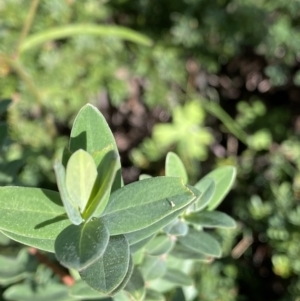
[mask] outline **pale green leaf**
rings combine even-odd
[[[68,192],[66,185],[66,180],[65,169],[63,165],[59,162],[56,162],[54,166],[55,176],[56,174],[57,185],[60,193],[61,199],[64,205],[67,214],[71,222],[76,225],[79,225],[83,220],[80,214],[78,204],[74,203],[71,198]]]
[[[204,255],[204,254],[186,247],[185,246],[178,243],[177,243],[170,253],[170,255],[176,258],[186,260],[187,258],[191,260],[202,261],[208,261],[208,256]]]
[[[30,245],[31,238],[34,242],[33,246],[50,252],[54,252],[54,242],[58,234],[66,227],[71,224],[65,213],[64,207],[62,205],[58,192],[43,189],[18,187],[0,187],[0,209],[1,213],[0,224],[0,230],[5,234],[12,238],[15,233],[18,238],[17,240],[23,243]],[[21,240],[24,236],[24,242]]]
[[[63,266],[79,270],[85,268],[90,265],[103,255],[108,244],[109,238],[109,232],[101,220],[95,218],[89,222],[83,223],[79,226],[71,225],[64,229],[57,237],[55,243],[55,253],[58,260]]]
[[[111,236],[107,247],[104,255],[91,265],[85,269],[80,272],[81,278],[90,286],[94,289],[103,293],[108,294],[118,287],[122,282],[127,274],[129,265],[130,257],[129,245],[126,238],[122,234],[117,236]]]
[[[192,213],[185,216],[185,220],[189,222],[197,224],[203,227],[210,228],[232,228],[236,227],[236,223],[235,222],[231,217],[226,214],[222,212],[216,211],[201,211],[203,212]]]
[[[215,184],[215,191],[208,205],[207,210],[212,210],[216,208],[222,201],[228,193],[232,186],[233,186],[236,176],[236,168],[232,166],[225,166],[216,169],[211,172],[204,177],[207,178],[211,178],[214,180]]]
[[[93,289],[89,286],[83,281],[76,281],[76,282],[69,290],[69,295],[74,298],[80,300],[84,299],[93,300],[112,301],[113,301],[113,299],[107,296],[107,295]]]
[[[124,289],[126,291],[129,293],[133,301],[143,301],[144,299],[145,293],[146,293],[144,280],[142,275],[139,269],[135,267],[132,274],[130,279]]]
[[[166,269],[166,263],[164,258],[163,257],[153,256],[146,255],[142,263],[139,267],[145,281],[147,281],[155,279],[160,277],[165,273]]]
[[[72,200],[80,209],[81,213],[84,212],[89,199],[97,177],[97,171],[95,163],[93,157],[87,152],[81,149],[73,153],[67,164],[66,173],[66,186],[68,193]]]
[[[180,286],[189,286],[193,284],[192,278],[188,276],[188,275],[177,269],[172,268],[168,268],[166,271],[166,272],[163,277],[163,279],[176,284]],[[189,259],[188,257],[187,259]]]
[[[69,147],[71,152],[74,152],[80,149],[85,149],[88,153],[93,154],[94,152],[101,151],[109,145],[113,145],[113,148],[117,154],[118,151],[114,137],[104,117],[97,108],[89,104],[87,104],[80,110],[74,122],[71,132],[70,141],[70,145]],[[121,169],[121,164],[119,160],[117,167],[117,172],[115,180],[111,191],[118,189],[122,186]]]
[[[212,178],[206,177],[202,179],[195,185],[195,188],[199,190],[202,194],[200,196],[193,205],[193,211],[199,211],[206,207],[209,204],[213,197],[216,191],[216,187],[215,182]]]
[[[174,241],[171,238],[171,237],[164,235],[160,235],[155,237],[149,242],[147,244],[145,247],[145,251],[150,255],[155,256],[159,256],[167,253],[171,250],[174,245]]]
[[[115,235],[132,232],[148,227],[167,216],[191,203],[196,197],[194,193],[182,183],[182,180],[178,178],[164,177],[156,177],[133,183],[126,186],[121,189],[114,192],[111,196],[103,215],[104,221],[108,228],[111,235]]]
[[[64,39],[70,37],[80,35],[90,35],[102,37],[114,37],[126,40],[146,46],[150,46],[152,42],[149,38],[131,29],[125,27],[108,25],[82,24],[72,24],[66,26],[53,28],[37,33],[33,35],[29,35],[22,43],[20,46],[20,51],[21,53],[43,44],[49,41],[60,39]]]
[[[182,178],[183,181],[186,185],[188,182],[188,178],[186,170],[183,163],[179,157],[178,156],[178,155],[172,152],[169,152],[167,155],[166,159],[165,168],[165,175],[167,176],[174,177],[178,177]]]
[[[203,231],[199,231],[194,229],[189,229],[189,233],[185,236],[178,237],[178,240],[180,243],[193,251],[199,252],[203,254],[208,256],[219,257],[221,256],[222,250],[220,245],[216,239],[214,238],[209,234]]]
[[[95,185],[90,198],[88,201],[86,208],[83,214],[84,219],[87,221],[95,215],[100,216],[103,211],[105,210],[110,194],[113,182],[115,178],[118,164],[119,160],[118,155],[115,151],[108,151],[103,158],[98,168],[98,175],[96,180]]]
[[[176,219],[165,227],[164,228],[163,230],[170,235],[181,236],[186,235],[188,231],[188,225],[184,222],[178,218]]]
[[[130,251],[132,254],[136,252],[145,246],[153,237],[154,236],[150,236],[148,237],[144,238],[146,239],[141,240],[138,242],[134,244],[130,245]]]
[[[146,291],[146,293],[145,300],[150,301],[165,301],[165,299],[164,295],[159,292],[156,291],[152,289],[148,288]]]

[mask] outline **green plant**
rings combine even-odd
[[[211,232],[203,229],[235,227],[235,221],[225,214],[214,210],[221,202],[232,186],[235,176],[235,168],[230,166],[217,169],[208,174],[194,186],[189,185],[186,171],[182,162],[176,154],[168,153],[166,161],[166,177],[153,177],[145,176],[140,181],[123,186],[120,160],[114,139],[104,118],[94,106],[87,105],[81,109],[74,122],[71,133],[69,147],[64,150],[62,161],[57,161],[54,166],[59,192],[36,188],[0,187],[0,208],[1,212],[0,227],[1,232],[12,239],[30,246],[53,253],[61,264],[79,275],[83,281],[79,281],[70,289],[70,298],[107,298],[112,295],[114,300],[164,300],[162,293],[178,286],[193,286],[191,262],[206,261],[221,256],[221,245]],[[9,288],[3,295],[9,299],[14,298],[12,291],[19,293],[23,290],[17,285]],[[189,264],[186,259],[192,260]],[[14,274],[19,275],[20,270]]]

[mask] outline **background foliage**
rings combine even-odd
[[[220,208],[239,221],[237,232],[218,230],[218,235],[223,238],[224,258],[210,264],[200,264],[194,276],[202,293],[196,300],[270,300],[293,301],[300,300],[300,256],[299,248],[300,226],[300,163],[299,159],[300,111],[300,81],[299,64],[300,60],[299,1],[267,0],[224,0],[214,1],[178,0],[152,1],[148,0],[80,1],[67,0],[39,1],[3,0],[0,4],[0,144],[0,179],[1,185],[22,185],[56,189],[53,168],[54,159],[60,155],[67,141],[74,116],[82,105],[89,102],[97,106],[106,117],[114,133],[122,158],[124,179],[127,183],[137,179],[141,172],[156,175],[164,174],[164,157],[169,149],[179,154],[188,169],[190,178],[194,182],[216,166],[235,164],[238,168],[238,179],[234,189]],[[26,252],[20,246],[0,237],[2,260],[7,261],[6,255],[17,257],[7,269],[14,272],[8,276],[4,270],[0,271],[1,290],[18,281],[20,286],[29,282],[38,287],[43,287],[43,301],[48,291],[51,299],[51,286],[59,286],[62,296],[67,293],[65,287],[59,283],[61,279],[68,284],[69,276],[59,269],[53,273],[52,258]],[[152,39],[152,43],[135,35],[126,38],[119,32],[106,35],[85,34],[84,29],[76,35],[63,35],[56,39],[48,39],[49,30],[78,24],[102,26],[120,25],[136,30]],[[38,34],[46,40],[37,46],[30,38]]]

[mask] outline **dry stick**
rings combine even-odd
[[[19,55],[20,51],[20,47],[22,43],[28,34],[30,30],[33,20],[35,16],[36,12],[39,2],[39,0],[32,0],[28,14],[23,27],[22,30],[19,40],[16,47],[14,58],[17,59]]]
[[[48,257],[41,253],[35,248],[30,247],[28,252],[33,256],[35,256],[39,262],[44,264],[50,268],[53,272],[54,274],[58,275],[63,283],[68,286],[72,286],[75,282],[75,280],[67,273],[60,267],[56,264],[52,262],[48,259]]]

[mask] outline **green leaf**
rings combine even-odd
[[[72,153],[80,149],[85,149],[88,153],[92,154],[105,148],[109,145],[113,145],[113,148],[117,154],[118,151],[114,137],[104,117],[97,108],[89,104],[87,104],[80,110],[75,120],[71,131],[69,148]],[[121,164],[119,159],[117,167],[118,170],[116,176],[112,189],[112,191],[119,189],[122,185],[121,170]]]
[[[139,230],[147,227],[153,224],[167,216],[191,203],[195,198],[195,194],[183,184],[181,179],[168,177],[155,177],[157,178],[152,178],[130,184],[114,192],[111,196],[103,215],[104,221],[108,228],[111,235],[127,233]]]
[[[174,241],[168,236],[164,235],[160,235],[155,237],[145,246],[145,251],[150,255],[155,256],[159,256],[169,252],[172,248],[174,245]]]
[[[109,297],[105,294],[100,293],[100,292],[93,289],[89,286],[83,281],[76,281],[76,282],[69,290],[69,294],[70,296],[80,300],[84,299],[93,300],[113,301],[113,299]]]
[[[110,295],[114,295],[118,293],[119,292],[124,289],[124,288],[127,284],[129,280],[130,279],[133,272],[134,264],[131,256],[130,255],[130,259],[127,273],[126,273],[125,277],[119,286],[113,290],[110,294]]]
[[[136,243],[154,234],[161,229],[170,223],[189,207],[189,204],[181,209],[174,212],[155,223],[141,230],[125,234],[130,244],[131,245]],[[196,190],[195,193],[197,193]]]
[[[68,162],[72,154],[68,148],[66,147],[64,147],[62,155],[62,164],[64,167],[65,169],[66,167]]]
[[[74,225],[70,225],[61,232],[56,239],[55,244],[55,251],[57,259],[63,266],[79,270],[85,268],[90,265],[103,255],[108,244],[109,238],[109,233],[103,222],[99,219],[94,219],[91,221],[78,226]]]
[[[56,174],[57,185],[60,193],[61,199],[64,205],[67,214],[71,222],[76,225],[79,225],[83,220],[80,214],[78,206],[72,200],[68,192],[66,185],[66,180],[65,169],[63,165],[59,162],[56,162],[54,166],[55,176]]]
[[[27,249],[21,249],[21,250],[18,255],[17,258],[0,255],[0,284],[4,286],[6,286],[17,282],[28,277],[29,273],[35,269],[37,264],[33,264],[33,262],[30,262],[30,255]],[[29,269],[31,265],[32,269]]]
[[[212,210],[216,208],[222,201],[225,197],[233,185],[236,177],[236,168],[232,166],[225,166],[216,169],[211,172],[204,177],[207,178],[211,178],[214,180],[215,184],[215,191],[208,205],[207,210],[211,211]]]
[[[62,207],[61,201],[58,192],[43,189],[16,187],[0,187],[0,209],[1,213],[0,224],[0,229],[5,235],[8,230],[8,236],[12,238],[15,233],[19,241],[23,243],[23,237],[25,244],[31,245],[43,250],[54,252],[54,242],[58,234],[66,227],[70,225],[70,221],[66,218],[64,207]],[[30,243],[32,238],[33,244]]]
[[[105,251],[104,255],[91,265],[85,269],[80,272],[82,279],[90,286],[94,289],[101,292],[105,294],[109,294],[111,292],[121,284],[127,273],[130,259],[129,245],[124,235],[117,236],[111,236],[107,247]]]
[[[165,273],[166,269],[166,264],[165,260],[161,257],[153,256],[146,255],[142,263],[139,267],[145,281],[149,281],[160,277]]]
[[[146,293],[144,280],[142,275],[139,269],[135,267],[132,274],[130,279],[124,289],[126,291],[131,295],[133,301],[143,301]]]
[[[136,252],[145,246],[153,237],[154,236],[150,236],[148,237],[144,238],[146,239],[141,240],[138,242],[134,244],[130,245],[130,251],[132,254]]]
[[[176,284],[180,286],[189,286],[193,284],[193,282],[191,278],[186,274],[182,272],[179,270],[172,268],[168,268],[166,272],[163,277],[163,279]]]
[[[165,227],[164,228],[163,230],[170,235],[181,236],[186,235],[188,231],[188,225],[184,222],[177,218],[178,219],[176,219]]]
[[[203,227],[210,228],[233,228],[237,227],[235,222],[231,217],[226,214],[222,212],[216,211],[201,211],[203,212],[192,213],[185,216],[185,220],[189,222],[197,224]]]
[[[166,176],[174,177],[178,177],[182,178],[183,181],[186,185],[188,182],[188,178],[186,170],[183,163],[177,154],[173,153],[174,152],[169,152],[166,157],[165,172]]]
[[[147,174],[142,174],[139,176],[139,180],[144,180],[145,179],[152,178],[152,176]]]
[[[51,283],[45,286],[39,285],[41,286],[34,286],[34,284],[26,283],[17,284],[10,287],[3,293],[3,297],[7,300],[30,301],[54,301],[52,300],[59,301],[71,301],[74,299],[68,296],[68,289],[65,285],[53,283]]]
[[[216,191],[216,187],[215,182],[212,178],[206,177],[202,179],[195,185],[195,188],[199,190],[202,194],[200,196],[196,201],[193,206],[193,211],[199,211],[206,207],[209,204],[213,197]]]
[[[216,239],[215,239],[209,234],[203,231],[199,231],[194,229],[189,229],[189,233],[185,236],[178,237],[178,240],[181,244],[194,251],[199,252],[205,255],[216,257],[220,257],[222,252],[221,246],[220,245]]]
[[[110,151],[105,155],[100,164],[98,168],[98,174],[93,191],[83,214],[84,219],[87,221],[91,218],[97,213],[97,216],[100,216],[105,209],[109,198],[113,182],[114,181],[119,160],[117,153],[114,151]]]
[[[44,30],[41,32],[27,37],[20,46],[20,51],[21,53],[30,49],[38,46],[52,40],[68,38],[69,37],[79,35],[93,35],[101,37],[115,37],[126,40],[146,46],[151,46],[152,42],[149,38],[131,29],[125,27],[108,25],[82,24],[73,24],[65,26],[62,27],[52,28],[48,30]]]
[[[87,152],[81,149],[73,153],[67,164],[66,173],[66,188],[71,199],[73,203],[77,205],[80,209],[81,213],[85,210],[87,204],[97,177],[97,171],[95,163],[93,157]]]
[[[187,258],[191,260],[202,261],[208,261],[208,256],[204,255],[204,254],[186,247],[185,246],[178,243],[177,243],[170,253],[171,256],[181,259],[186,260]]]
[[[147,289],[146,292],[145,300],[150,301],[165,301],[165,299],[164,295],[152,289]]]

